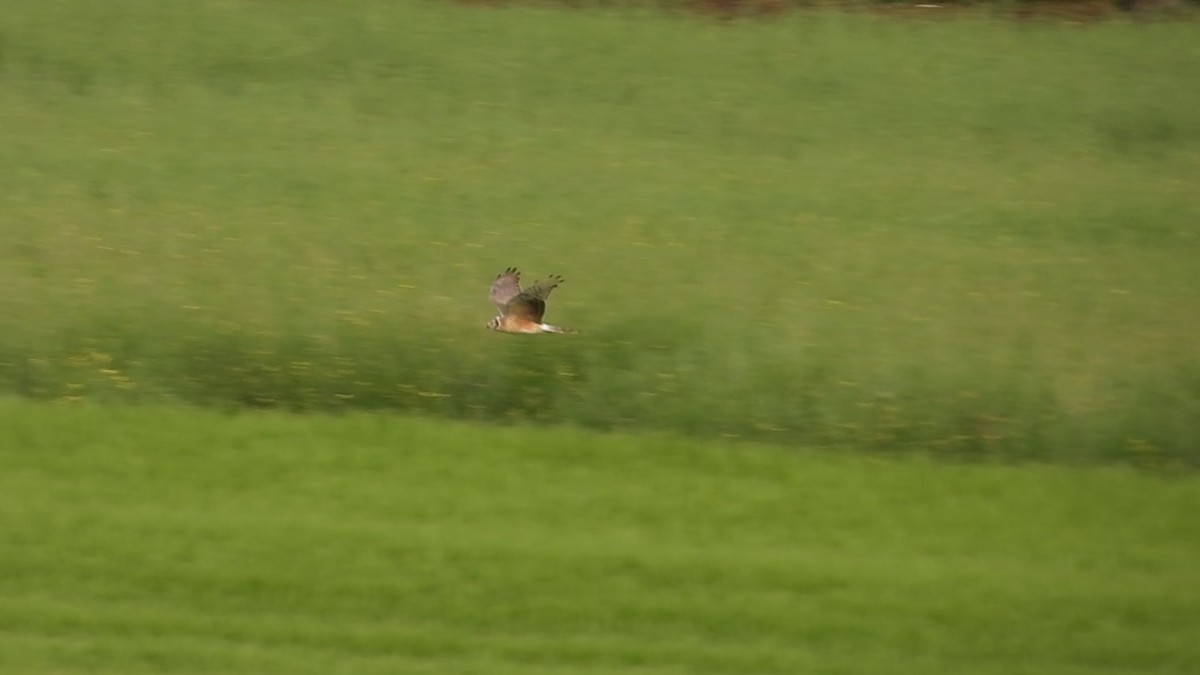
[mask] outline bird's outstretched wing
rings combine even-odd
[[[522,291],[523,295],[542,300],[547,299],[551,292],[556,288],[564,281],[563,277],[556,275],[552,275],[546,279],[537,281],[527,288]]]
[[[506,307],[522,292],[519,284],[520,272],[514,267],[510,267],[497,276],[490,289],[489,298],[497,307],[502,314],[507,313]]]
[[[556,275],[552,275],[546,279],[538,281],[516,295],[502,311],[507,316],[511,316],[536,323],[541,323],[545,313],[546,305],[546,300],[552,291],[563,282],[563,277]]]

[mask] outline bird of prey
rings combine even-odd
[[[562,276],[553,275],[544,280],[538,281],[523,290],[520,286],[520,273],[516,268],[510,267],[498,275],[490,288],[489,299],[499,308],[500,314],[489,321],[487,325],[489,329],[502,332],[526,334],[549,333],[575,333],[573,329],[566,328],[543,323],[546,306],[546,300],[550,294],[563,280]]]

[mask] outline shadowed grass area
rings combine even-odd
[[[399,409],[474,419],[573,422],[597,428],[638,427],[865,449],[1053,459],[1119,459],[1154,465],[1194,464],[1200,447],[1200,275],[1197,271],[1200,153],[1197,27],[1192,23],[1015,24],[978,18],[929,24],[818,12],[726,26],[635,10],[478,9],[417,2],[124,2],[113,4],[15,1],[0,18],[0,170],[5,177],[0,273],[0,388],[38,398],[161,401],[306,410]],[[507,265],[568,277],[550,304],[549,320],[584,330],[569,339],[519,340],[487,333],[486,284]]]
[[[0,516],[6,539],[0,550],[0,666],[24,673],[594,672],[699,673],[891,672],[952,673],[1189,673],[1196,659],[1200,489],[1193,477],[1169,480],[1126,469],[987,466],[797,452],[748,444],[696,443],[669,436],[597,435],[576,430],[489,426],[367,415],[223,414],[175,408],[70,406],[0,400]]]

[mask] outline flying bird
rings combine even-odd
[[[546,300],[550,294],[563,280],[562,276],[553,275],[544,280],[538,281],[523,290],[520,286],[520,272],[511,266],[497,276],[490,289],[489,297],[501,313],[486,324],[489,329],[502,332],[527,334],[546,333],[576,333],[571,329],[547,324],[542,322],[546,308]]]

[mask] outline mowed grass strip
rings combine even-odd
[[[0,77],[0,217],[0,388],[36,398],[198,403],[228,407],[409,410],[470,419],[569,422],[596,428],[647,428],[792,443],[1010,458],[1113,459],[1157,466],[1196,462],[1200,439],[1200,237],[1200,116],[1197,23],[1115,21],[1086,27],[973,19],[925,23],[821,12],[730,25],[634,10],[483,9],[428,2],[120,2],[11,0],[0,20],[4,48]],[[548,320],[583,329],[569,341],[515,341],[482,330],[493,311],[484,294],[493,274],[510,265],[568,277],[551,302]]]
[[[331,417],[257,413],[234,415],[164,407],[64,406],[11,401],[0,402],[0,669],[23,673],[633,672],[672,673],[918,672],[923,673],[1191,673],[1199,657],[1200,483],[1125,470],[963,465],[797,451],[735,443],[699,443],[665,436],[601,435],[562,429],[506,428],[360,414]]]

